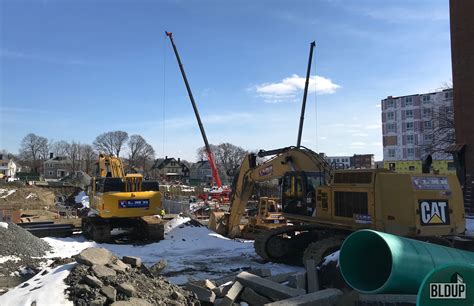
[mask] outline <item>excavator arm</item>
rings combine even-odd
[[[227,235],[232,238],[239,236],[240,232],[239,226],[247,204],[253,190],[255,183],[264,182],[283,177],[287,172],[292,171],[320,172],[325,175],[326,181],[330,181],[331,171],[331,167],[322,156],[306,148],[287,147],[281,149],[269,151],[259,151],[259,157],[274,155],[274,157],[256,166],[256,154],[250,154],[246,156],[241,165],[232,189],[233,191],[231,199],[231,207],[226,226]]]
[[[124,178],[125,174],[123,166],[121,159],[110,155],[103,154],[99,154],[99,159],[97,164],[98,166],[98,171],[97,176],[100,177],[107,177]]]

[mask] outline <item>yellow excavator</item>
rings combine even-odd
[[[82,218],[82,229],[84,236],[97,242],[111,242],[111,229],[116,228],[131,229],[136,239],[155,241],[164,239],[164,225],[158,216],[162,208],[162,199],[157,181],[144,181],[142,174],[126,174],[121,159],[110,155],[100,154],[96,166],[96,175],[92,180],[89,192],[90,210],[87,216]]]
[[[256,237],[254,244],[256,252],[264,259],[275,262],[301,263],[308,259],[314,259],[317,263],[325,256],[338,249],[347,235],[359,229],[368,228],[402,236],[463,248],[472,248],[472,241],[461,235],[465,230],[464,207],[460,185],[455,175],[413,174],[405,174],[395,173],[385,169],[333,170],[326,160],[321,155],[301,146],[258,152],[259,157],[275,155],[269,160],[257,166],[255,153],[248,155],[243,161],[233,187],[234,192],[231,198],[230,214],[211,216],[210,228],[232,238],[241,236],[242,232],[241,219],[255,183],[278,178],[280,183],[282,214],[292,224],[260,232]]]

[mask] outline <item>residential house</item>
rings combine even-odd
[[[165,156],[165,159],[156,159],[151,171],[155,173],[154,176],[158,177],[163,180],[171,181],[174,180],[178,180],[188,184],[190,170],[185,164],[181,162],[180,158],[176,159],[172,157]]]
[[[210,185],[212,182],[212,171],[209,162],[206,160],[202,160],[192,164],[190,168],[190,184],[193,185]]]
[[[346,169],[351,167],[351,156],[325,156],[326,159],[334,168],[339,169]]]
[[[15,174],[19,171],[20,171],[19,165],[15,162],[10,154],[2,153],[0,153],[0,178],[5,178],[3,177],[11,178],[15,178]]]
[[[72,162],[68,157],[60,156],[56,156],[55,158],[51,152],[49,160],[44,161],[44,178],[52,180],[59,179],[63,177],[67,176],[71,173],[72,169]]]

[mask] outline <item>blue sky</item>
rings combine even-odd
[[[106,131],[119,130],[142,135],[156,150],[158,157],[165,155],[196,160],[196,150],[203,142],[170,43],[165,39],[164,30],[172,31],[185,67],[210,143],[230,142],[248,149],[272,149],[295,144],[310,41],[316,40],[311,83],[302,144],[315,150],[330,155],[351,155],[355,153],[375,153],[377,161],[382,159],[380,115],[380,100],[390,95],[403,95],[436,90],[451,80],[451,69],[448,1],[249,1],[61,1],[57,0],[27,1],[0,0],[0,148],[16,153],[22,138],[30,132],[52,139],[92,143],[96,136]]]

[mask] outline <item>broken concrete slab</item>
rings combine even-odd
[[[187,283],[185,286],[186,289],[195,293],[200,301],[212,303],[214,303],[216,296],[214,292],[208,289],[193,283]]]
[[[117,286],[117,290],[130,297],[133,297],[136,293],[136,289],[129,283],[122,283]]]
[[[247,272],[242,272],[237,275],[236,280],[246,287],[249,287],[258,293],[268,297],[275,301],[289,298],[304,294],[307,292],[301,289],[294,289],[255,275]]]
[[[111,262],[113,256],[111,252],[108,250],[104,248],[89,248],[84,250],[77,255],[76,254],[75,259],[78,263],[83,264],[90,266],[97,265],[105,265]]]
[[[288,279],[288,286],[292,288],[307,290],[306,279],[306,273],[299,273],[297,274],[291,275]]]
[[[160,260],[149,268],[150,271],[153,275],[158,276],[167,265],[167,261],[165,260]]]
[[[215,286],[220,286],[229,282],[234,282],[235,280],[235,278],[238,273],[235,273],[216,279],[211,280],[217,285]]]
[[[333,288],[322,290],[315,292],[311,293],[290,298],[266,304],[264,305],[269,306],[310,306],[314,305],[323,306],[332,306],[336,305],[343,294],[341,290]]]
[[[291,276],[297,274],[294,272],[290,272],[288,273],[283,273],[267,277],[265,277],[265,279],[270,280],[275,282],[280,283],[288,281],[288,278]]]
[[[135,256],[123,256],[122,261],[127,264],[129,264],[133,267],[140,267],[142,262],[140,258]]]
[[[117,291],[114,287],[110,286],[105,286],[101,288],[100,292],[106,297],[109,302],[113,302],[116,301],[116,295]]]
[[[97,277],[89,275],[86,275],[83,279],[85,283],[92,287],[97,288],[99,288],[103,286],[103,285],[102,281],[97,278]]]
[[[268,303],[271,303],[271,300],[261,295],[260,295],[250,288],[245,288],[240,297],[241,299],[251,305],[260,306],[262,306]]]
[[[267,268],[255,268],[248,271],[248,272],[256,275],[262,277],[267,277],[271,276],[271,270]]]
[[[143,299],[131,297],[128,301],[117,301],[111,304],[111,306],[154,306],[151,303]]]
[[[94,265],[93,267],[92,265],[92,270],[97,277],[102,278],[102,277],[115,276],[116,274],[116,272],[114,270],[103,265]]]
[[[105,305],[105,304],[107,300],[107,298],[103,296],[100,296],[94,300],[90,303],[90,306],[101,306]]]
[[[220,302],[219,306],[232,306],[233,304],[236,300],[240,293],[244,288],[242,284],[240,282],[236,281],[232,286],[224,297],[222,301]]]
[[[316,268],[316,264],[314,260],[310,259],[305,262],[307,281],[307,292],[310,293],[315,292],[319,290],[319,281],[317,272]]]

